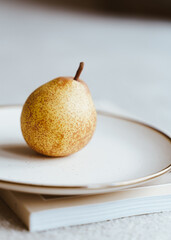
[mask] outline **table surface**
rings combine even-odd
[[[82,77],[90,87],[94,100],[102,103],[107,106],[114,104],[149,123],[171,134],[171,51],[171,22],[158,20],[132,19],[104,15],[90,14],[65,10],[23,5],[8,1],[0,1],[0,63],[1,67],[0,76],[0,105],[7,104],[22,104],[30,93],[38,86],[60,75],[74,75],[80,61],[85,61],[85,67]],[[87,239],[170,239],[171,231],[171,213],[160,213],[126,218],[88,225],[63,228],[40,233],[28,233],[23,225],[0,199],[0,235],[2,240],[11,239],[15,240],[24,239]]]

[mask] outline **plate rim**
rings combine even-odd
[[[168,165],[168,166],[155,173],[148,175],[144,177],[134,179],[126,181],[118,182],[101,183],[97,184],[92,184],[77,186],[62,186],[43,185],[39,184],[21,183],[13,181],[9,181],[0,179],[0,186],[2,183],[3,187],[5,184],[8,185],[30,188],[39,188],[43,190],[43,189],[64,190],[71,190],[92,191],[96,191],[100,190],[104,191],[109,190],[113,190],[123,189],[137,185],[143,184],[143,183],[154,179],[167,173],[171,170],[171,164]],[[117,118],[122,120],[131,122],[152,130],[156,132],[161,135],[171,143],[171,137],[155,127],[152,126],[141,121],[128,117],[113,113],[102,110],[100,110],[96,109],[99,114],[108,117]],[[13,108],[22,108],[22,105],[16,104],[18,105],[2,105],[0,106],[0,110],[4,108],[8,109]]]

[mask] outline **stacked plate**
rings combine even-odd
[[[96,131],[90,143],[82,150],[70,156],[61,158],[53,158],[40,155],[31,150],[26,144],[22,136],[20,128],[20,122],[21,106],[0,107],[0,188],[31,193],[56,194],[60,195],[91,194],[104,193],[119,190],[137,185],[160,176],[165,173],[171,170],[171,139],[163,133],[145,124],[133,120],[103,112],[98,111],[97,126]]]

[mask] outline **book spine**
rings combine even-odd
[[[21,202],[18,201],[18,200],[13,193],[13,192],[6,190],[2,190],[1,188],[0,192],[0,196],[2,199],[13,211],[23,222],[28,229],[30,229],[30,222],[29,217],[30,213],[25,209]]]

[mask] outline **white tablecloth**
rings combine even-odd
[[[60,75],[74,75],[80,61],[85,61],[85,67],[82,77],[88,84],[95,100],[105,101],[113,103],[147,122],[152,124],[168,133],[171,133],[171,22],[139,19],[132,19],[110,16],[95,15],[57,9],[47,9],[39,6],[35,7],[15,4],[14,1],[0,1],[0,8],[0,104],[22,104],[30,93],[38,86]],[[0,200],[0,239],[4,240],[35,239],[59,239],[64,240],[80,239],[84,240],[97,239],[170,239],[171,233],[171,213],[161,213],[127,218],[82,226],[70,227],[39,233],[29,233],[13,213]]]

